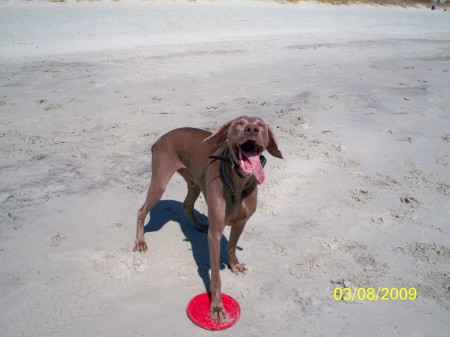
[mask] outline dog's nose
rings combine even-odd
[[[255,135],[259,133],[259,127],[255,124],[247,124],[244,130],[247,134],[248,133],[252,135]]]

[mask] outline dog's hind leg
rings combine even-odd
[[[153,152],[152,159],[152,176],[145,202],[142,207],[138,210],[137,217],[136,239],[133,250],[141,252],[147,251],[147,245],[144,236],[144,224],[146,216],[161,198],[169,181],[173,175],[182,165],[176,154],[172,154],[164,151],[164,146],[158,146],[157,142],[151,151]]]
[[[198,198],[201,192],[200,187],[193,181],[192,176],[187,169],[181,169],[177,171],[183,176],[187,184],[188,191],[185,199],[183,203],[183,208],[186,214],[189,218],[196,226],[197,230],[201,232],[206,233],[208,229],[208,224],[204,224],[197,220],[194,214],[194,206],[195,202]]]

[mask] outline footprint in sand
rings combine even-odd
[[[66,236],[63,236],[59,234],[53,236],[50,241],[50,247],[55,247],[59,246],[66,240]]]

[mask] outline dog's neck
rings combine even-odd
[[[220,176],[224,185],[228,188],[233,196],[240,195],[244,191],[248,189],[252,186],[256,185],[256,181],[253,175],[247,176],[242,175],[239,169],[239,165],[235,163],[230,153],[231,149],[227,147],[222,153],[221,156],[211,156],[208,158],[221,161],[220,166]],[[260,160],[263,167],[265,166],[266,162],[266,158],[261,155]]]
[[[209,156],[209,158],[222,161],[222,163],[228,163],[234,170],[237,175],[241,178],[245,178],[245,176],[240,173],[239,168],[239,164],[235,163],[231,155],[231,149],[228,147],[223,150],[223,151],[220,156],[214,156],[216,155]]]

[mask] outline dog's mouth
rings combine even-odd
[[[248,176],[253,174],[258,184],[263,183],[265,178],[263,168],[261,164],[260,157],[263,151],[263,147],[260,146],[256,141],[252,140],[248,140],[243,143],[233,147],[234,153],[239,163],[240,171],[242,175]]]

